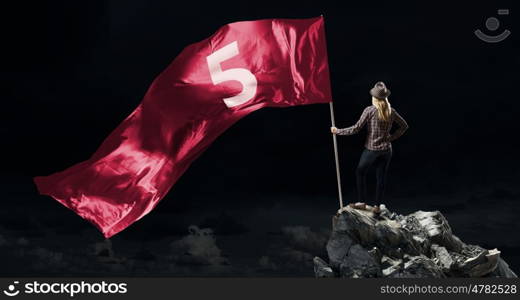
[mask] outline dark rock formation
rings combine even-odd
[[[335,276],[333,271],[332,268],[327,265],[327,263],[320,258],[319,257],[315,257],[313,261],[314,261],[314,270],[317,277],[333,277]]]
[[[381,204],[381,213],[376,215],[369,210],[363,210],[346,207],[339,211],[332,219],[332,232],[326,246],[328,257],[328,263],[319,257],[314,257],[314,269],[316,277],[338,277],[359,278],[380,277],[403,278],[485,277],[501,277],[512,278],[517,276],[500,257],[500,252],[496,249],[488,250],[476,245],[466,244],[453,234],[452,230],[445,217],[438,211],[428,212],[420,211],[404,216],[389,211],[385,206]]]

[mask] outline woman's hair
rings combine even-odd
[[[390,120],[391,112],[391,107],[389,102],[387,98],[383,99],[379,99],[375,97],[372,97],[372,104],[377,108],[378,112],[378,118],[385,121],[389,121]]]

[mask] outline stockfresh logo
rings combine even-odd
[[[13,281],[13,283],[8,285],[7,289],[3,289],[3,293],[7,296],[14,297],[21,293],[26,294],[60,294],[67,295],[71,298],[79,294],[126,294],[128,290],[126,283],[118,283],[102,281],[100,282],[87,282],[83,281],[79,282],[42,282],[34,280],[20,284],[20,281]]]
[[[3,293],[8,296],[12,297],[18,295],[20,292],[21,291],[17,289],[17,285],[19,284],[19,281],[14,281],[12,285],[11,283],[7,288],[7,290],[3,290]]]

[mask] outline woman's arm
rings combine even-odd
[[[366,123],[368,119],[369,111],[369,107],[367,107],[363,112],[360,118],[356,123],[356,124],[350,127],[346,128],[338,129],[336,133],[336,134],[341,135],[352,135],[357,133],[363,128]]]
[[[389,142],[390,142],[400,137],[409,127],[406,121],[398,114],[396,110],[393,110],[394,117],[394,121],[398,124],[399,128],[389,137]]]

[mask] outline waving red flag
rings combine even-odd
[[[307,19],[275,19],[241,22],[225,25],[209,38],[189,46],[154,80],[140,105],[107,137],[92,157],[65,170],[48,176],[37,176],[34,180],[40,193],[51,196],[61,203],[92,223],[108,238],[121,231],[151,211],[196,158],[223,132],[238,120],[251,112],[266,106],[288,106],[330,102],[331,98],[323,17]]]

